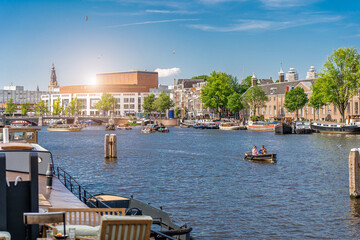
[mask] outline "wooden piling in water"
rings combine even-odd
[[[350,197],[353,198],[360,198],[360,158],[359,149],[355,148],[354,148],[350,150],[349,159],[349,187]]]
[[[117,138],[116,134],[111,134],[110,137],[110,157],[113,158],[117,158]]]
[[[109,134],[105,134],[104,143],[104,156],[105,158],[109,158],[110,156],[110,150],[109,146],[110,148],[109,141]]]

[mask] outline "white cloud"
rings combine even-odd
[[[309,5],[322,0],[260,0],[266,7],[275,8],[280,8],[295,7]]]
[[[194,11],[178,10],[160,10],[152,9],[148,9],[144,12],[151,13],[168,14],[196,14],[199,13]]]
[[[181,72],[180,68],[174,67],[175,68],[163,69],[158,68],[153,71],[158,72],[158,76],[161,77],[168,77],[176,75],[180,73]]]
[[[166,20],[152,21],[148,21],[132,23],[118,25],[108,26],[110,28],[115,28],[127,26],[140,25],[149,24],[166,23],[173,22],[190,21],[197,21],[200,19],[169,19],[171,20]]]
[[[258,30],[279,30],[296,27],[308,25],[312,25],[316,24],[323,23],[335,22],[340,20],[343,18],[340,16],[307,16],[307,18],[302,18],[296,19],[289,21],[279,21],[257,20],[238,20],[237,23],[228,26],[222,27],[199,24],[195,24],[189,25],[190,28],[199,29],[204,31],[223,32],[245,31]]]

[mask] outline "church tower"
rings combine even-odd
[[[255,73],[253,73],[253,75],[251,79],[252,86],[258,85],[257,84],[257,76],[256,78]]]
[[[283,71],[282,66],[279,73],[278,72],[279,78],[279,82],[282,83],[280,82],[285,82],[285,75]]]
[[[50,83],[48,87],[48,91],[51,92],[59,92],[60,89],[58,84],[55,70],[54,64],[52,64],[51,75]]]

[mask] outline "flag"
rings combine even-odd
[[[289,91],[289,86],[286,87],[286,92]]]

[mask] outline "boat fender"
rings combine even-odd
[[[138,208],[129,208],[131,209],[127,209],[127,212],[126,210],[125,215],[129,216],[133,216],[135,215],[139,216],[143,215],[142,212],[142,210]]]

